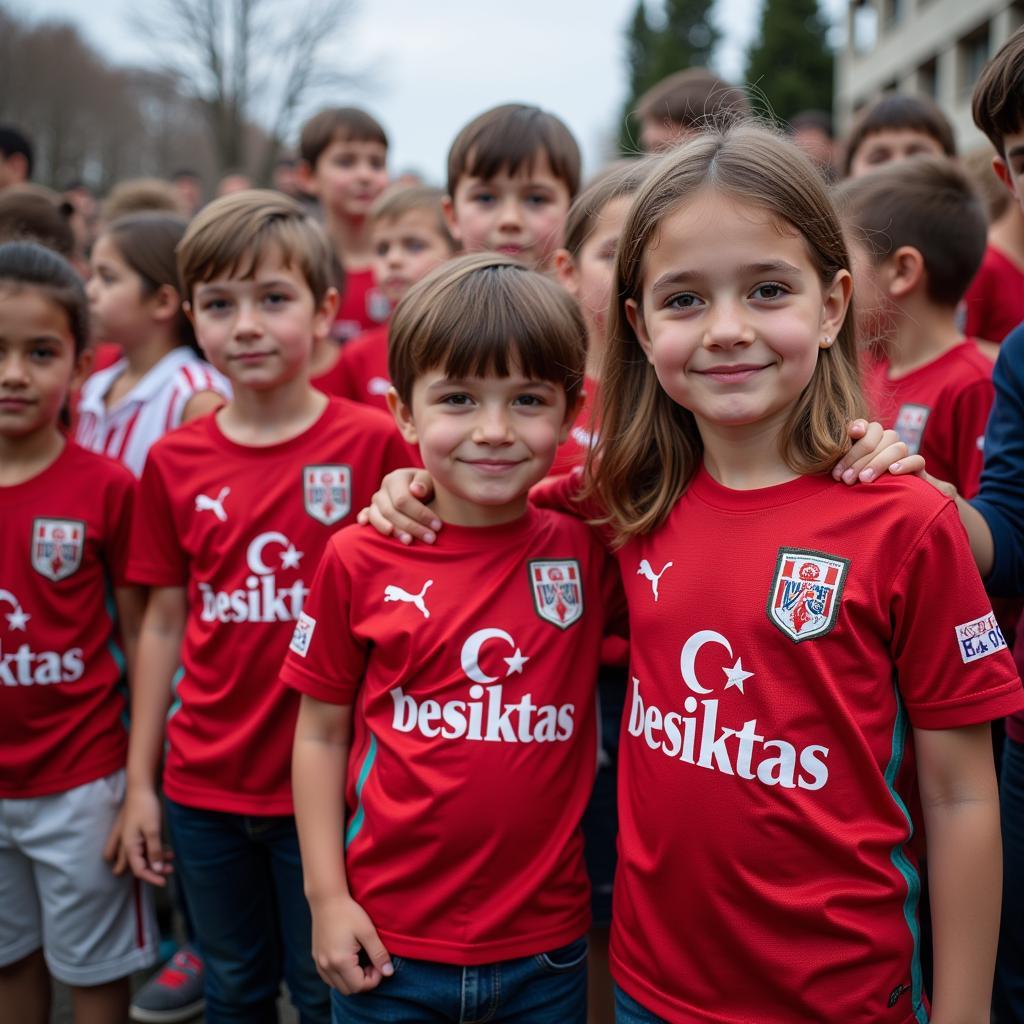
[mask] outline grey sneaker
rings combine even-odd
[[[194,947],[186,944],[135,994],[130,1009],[130,1019],[141,1024],[175,1024],[193,1019],[203,1011],[205,1003],[203,995],[203,963]]]

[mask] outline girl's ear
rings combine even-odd
[[[553,255],[553,270],[558,281],[573,298],[578,298],[578,275],[575,262],[567,249],[559,247]]]
[[[625,301],[625,310],[627,319],[635,335],[649,362],[653,365],[653,349],[647,332],[642,310],[636,300],[630,298]]]
[[[840,268],[824,292],[821,327],[821,334],[831,339],[837,337],[844,322],[848,311],[853,291],[853,280],[849,271]]]
[[[157,289],[150,298],[154,318],[160,321],[171,321],[176,317],[182,304],[180,294],[172,285],[164,284]]]
[[[76,357],[73,370],[70,391],[79,391],[92,370],[95,356],[95,351],[92,345],[87,345]]]
[[[461,244],[462,238],[455,215],[453,198],[446,194],[442,199],[442,212],[450,234],[455,241]]]
[[[405,441],[411,445],[418,445],[418,435],[412,414],[411,407],[404,402],[395,388],[391,387],[386,396],[387,405]]]

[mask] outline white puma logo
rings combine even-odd
[[[428,588],[432,586],[433,579],[426,581],[419,593],[414,595],[395,585],[389,585],[385,587],[384,598],[385,603],[395,601],[413,604],[422,613],[425,618],[429,619],[430,614],[424,602],[424,596]]]
[[[637,574],[644,576],[652,585],[652,591],[655,602],[657,602],[659,596],[658,589],[660,578],[669,568],[673,566],[673,562],[669,561],[664,565],[660,572],[655,573],[650,563],[646,558],[640,561]]]
[[[204,494],[197,495],[195,499],[195,511],[212,511],[218,520],[225,523],[227,520],[227,515],[223,506],[223,502],[230,493],[230,487],[225,487],[220,490],[216,499],[210,497]]]

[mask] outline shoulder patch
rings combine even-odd
[[[850,563],[847,559],[817,551],[780,547],[767,605],[768,618],[778,629],[796,643],[823,636],[834,627],[840,610],[842,593]]]
[[[968,664],[1007,648],[1007,643],[993,613],[988,614],[966,623],[955,626],[956,639],[962,661]]]
[[[926,406],[918,404],[904,404],[899,409],[894,428],[898,436],[907,446],[910,454],[917,454],[920,448],[925,427],[931,410]]]
[[[305,658],[318,620],[301,611],[296,622],[289,648],[295,654]]]

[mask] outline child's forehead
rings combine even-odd
[[[326,148],[332,152],[374,153],[386,156],[387,147],[378,140],[369,138],[359,138],[343,130],[339,130],[331,138]]]
[[[280,245],[273,244],[240,253],[231,263],[217,269],[206,279],[196,283],[196,290],[206,287],[216,287],[242,283],[257,283],[270,279],[284,279],[301,288],[309,288],[298,258],[286,252]]]
[[[371,227],[371,235],[376,237],[398,233],[407,230],[428,231],[433,234],[442,235],[441,227],[439,222],[440,212],[424,207],[416,207],[395,214],[376,218]]]
[[[538,146],[534,151],[518,160],[500,159],[471,150],[467,158],[462,178],[467,179],[475,179],[484,183],[501,180],[510,180],[520,183],[527,183],[532,180],[551,179],[564,185],[567,184],[555,173],[548,151],[542,146]]]

